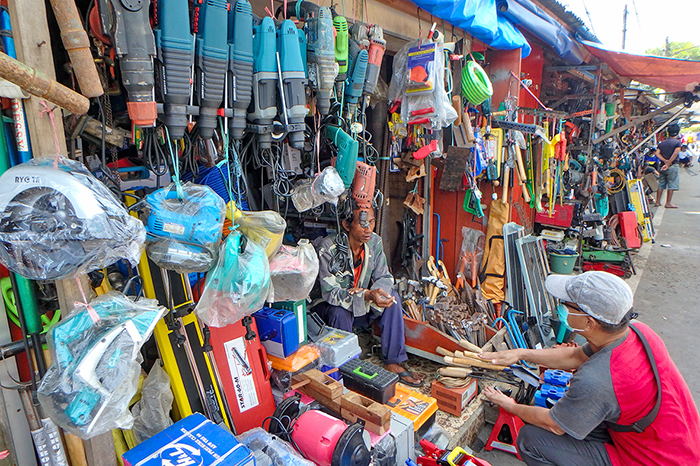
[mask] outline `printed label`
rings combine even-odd
[[[163,224],[163,231],[168,233],[180,235],[184,234],[186,228],[182,225],[174,223],[169,223],[167,222]]]
[[[399,405],[399,409],[403,410],[413,415],[418,416],[424,412],[429,406],[429,403],[413,397],[409,397]]]
[[[329,345],[333,345],[339,342],[345,338],[345,335],[342,334],[337,332],[335,332],[322,339],[321,342]]]
[[[229,341],[224,344],[232,381],[236,395],[236,400],[241,413],[259,405],[259,400],[257,394],[253,372],[250,365],[250,361],[247,354],[244,336],[236,339]]]
[[[33,175],[31,176],[15,176],[14,179],[16,184],[41,184],[41,177],[39,176]]]
[[[294,312],[297,318],[298,329],[299,343],[303,343],[306,334],[305,319],[305,315],[303,311],[298,309]]]

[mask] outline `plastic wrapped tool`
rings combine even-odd
[[[462,241],[460,258],[457,273],[463,275],[464,279],[468,281],[474,282],[477,277],[479,269],[480,270],[483,257],[485,242],[485,235],[482,231],[466,227],[462,227],[462,233],[463,241]]]
[[[274,256],[281,246],[284,233],[286,229],[286,222],[276,211],[242,211],[237,208],[234,203],[230,202],[228,206],[229,211],[228,215],[231,219],[233,223],[239,226],[240,230],[248,239],[253,241],[262,247],[265,251],[268,258]]]
[[[256,466],[314,466],[314,463],[305,459],[288,443],[258,427],[250,430],[238,436],[237,439],[251,450],[255,457],[255,462]]]
[[[202,295],[195,309],[196,313],[205,324],[214,327],[223,327],[236,322],[262,308],[269,293],[270,285],[270,272],[269,263],[264,250],[256,243],[248,240],[237,229],[227,237],[220,252],[218,261],[215,267],[207,274]]]
[[[297,248],[283,245],[270,262],[271,279],[274,291],[274,301],[298,301],[306,299],[314,286],[319,270],[319,259],[313,246],[306,238],[299,241]]]
[[[216,261],[226,212],[225,202],[208,186],[185,183],[182,187],[182,194],[178,194],[175,184],[158,190],[146,196],[145,203],[148,213],[146,220],[146,227],[148,232],[146,250],[148,255],[159,267],[180,273],[207,272]]]
[[[135,265],[140,258],[146,235],[142,224],[129,214],[108,188],[91,174],[82,164],[62,157],[42,156],[11,168],[0,177],[0,262],[23,277],[36,280],[51,280],[65,278],[105,267],[123,258]]]
[[[170,414],[174,397],[170,387],[170,378],[160,365],[160,361],[156,361],[144,382],[141,392],[141,398],[131,409],[134,418],[133,431],[136,440],[140,443],[150,438],[173,424]]]
[[[118,292],[110,292],[92,301],[88,307],[82,306],[73,310],[67,318],[51,328],[46,335],[53,362],[42,380],[38,390],[39,400],[55,423],[85,440],[116,428],[131,429],[133,418],[128,408],[131,399],[137,391],[140,368],[140,348],[151,335],[156,324],[166,312],[155,300],[143,299],[135,301]]]
[[[329,166],[324,169],[314,180],[303,180],[295,186],[294,192],[292,196],[292,200],[296,209],[300,212],[309,210],[327,202],[337,205],[338,199],[346,189],[343,181],[335,167]]]

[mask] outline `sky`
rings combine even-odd
[[[698,11],[697,0],[557,0],[570,11],[578,16],[595,34],[606,47],[621,51],[624,5],[628,4],[627,30],[625,51],[632,53],[644,53],[646,49],[664,46],[666,36],[671,41],[683,42],[688,41],[700,46],[700,28],[696,22]]]

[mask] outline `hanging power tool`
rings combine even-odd
[[[307,111],[305,104],[305,89],[306,75],[304,69],[304,60],[301,53],[297,28],[292,20],[284,20],[278,31],[278,41],[277,58],[280,76],[280,111],[291,146],[297,149],[303,149],[305,136],[305,126],[304,121]]]
[[[156,23],[154,29],[157,51],[160,90],[164,101],[164,114],[160,117],[168,129],[169,135],[172,140],[179,140],[183,138],[188,124],[188,117],[187,106],[190,100],[191,88],[191,71],[195,53],[194,38],[190,31],[189,11],[188,0],[158,0],[156,4]]]
[[[308,76],[316,91],[318,109],[321,116],[327,116],[330,110],[330,97],[337,74],[335,55],[333,15],[329,7],[322,7],[307,1],[298,1],[287,4],[286,18],[294,16],[305,23],[304,30],[306,34],[307,44],[306,54],[308,65]]]
[[[195,3],[193,30],[196,35],[195,56],[195,80],[194,93],[199,109],[199,115],[197,122],[200,136],[204,139],[211,139],[217,126],[218,111],[223,101],[225,84],[228,67],[229,50],[228,45],[228,5],[226,0],[204,0]]]
[[[253,15],[251,6],[248,0],[237,0],[230,8],[228,19],[228,40],[229,48],[228,83],[229,87],[228,100],[229,106],[233,108],[233,117],[229,122],[229,126],[233,139],[240,140],[243,136],[246,125],[246,114],[252,98],[253,72]]]
[[[366,76],[368,60],[368,54],[367,50],[362,49],[353,54],[353,44],[351,41],[350,50],[350,70],[347,82],[345,88],[345,100],[347,107],[346,118],[350,120],[354,119],[358,102],[363,93],[364,84]]]
[[[331,416],[319,410],[309,409],[300,403],[300,395],[292,395],[279,404],[271,419],[268,431],[286,441],[293,442],[306,458],[320,466],[369,466],[371,457],[368,447],[363,439],[364,428],[359,422],[348,426],[343,420]]]
[[[335,59],[338,66],[338,74],[336,78],[336,93],[338,96],[342,95],[342,90],[343,84],[347,78],[348,64],[348,56],[349,46],[348,42],[349,38],[347,21],[344,16],[336,15],[333,19],[333,25],[335,29]]]
[[[277,45],[275,24],[273,18],[267,16],[261,19],[254,17],[253,38],[254,57],[253,76],[253,98],[248,113],[248,119],[252,124],[247,127],[257,133],[258,144],[261,149],[270,149],[272,140],[271,136],[273,121],[277,113],[277,104],[278,81],[277,74]]]
[[[383,58],[386,48],[386,42],[383,36],[383,29],[379,26],[376,24],[369,26],[368,35],[369,40],[368,57],[368,61],[364,87],[364,92],[367,96],[375,93]]]
[[[358,207],[364,210],[369,210],[372,206],[372,202],[374,198],[375,192],[377,169],[374,167],[362,162],[357,162],[357,166],[353,184],[352,195],[357,203]]]
[[[329,125],[326,128],[326,136],[333,144],[336,147],[337,153],[335,168],[343,181],[345,188],[349,188],[352,184],[355,174],[357,161],[359,150],[359,142],[354,139],[341,128],[337,126]]]
[[[128,96],[127,108],[129,116],[134,124],[142,126],[153,126],[157,117],[157,110],[156,103],[153,98],[154,82],[154,66],[153,59],[156,55],[155,39],[150,25],[149,12],[149,2],[117,0],[96,0],[103,34],[108,35],[119,59],[122,82]]]

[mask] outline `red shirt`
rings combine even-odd
[[[359,281],[364,263],[365,251],[364,245],[361,249],[359,254],[357,258],[354,258],[354,268],[353,266],[354,282],[353,287],[356,288],[358,287]]]
[[[661,338],[646,325],[635,322],[636,327],[646,336],[655,357],[662,385],[662,398],[660,410],[653,423],[641,434],[609,431],[614,444],[606,446],[613,466],[656,465],[700,466],[700,415],[685,381],[672,360]],[[618,423],[628,425],[638,421],[652,409],[656,401],[657,385],[646,353],[637,335],[631,330],[624,342],[612,350],[610,362],[610,369],[614,391],[621,411]]]

